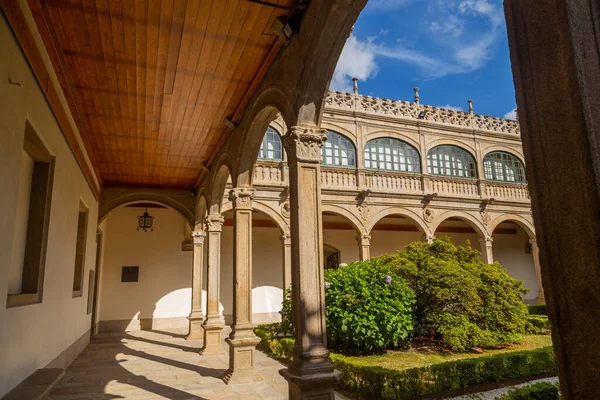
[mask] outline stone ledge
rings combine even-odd
[[[42,400],[59,381],[63,376],[66,370],[57,368],[45,368],[43,369],[39,369],[26,379],[10,392],[1,399],[3,400]]]

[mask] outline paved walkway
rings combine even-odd
[[[284,366],[257,350],[255,368],[258,374],[257,382],[247,384],[227,385],[219,379],[228,367],[228,355],[204,357],[197,354],[202,345],[202,341],[185,341],[183,331],[137,331],[125,333],[104,333],[95,338],[67,370],[64,377],[52,390],[48,398],[52,400],[147,399],[248,399],[287,399],[287,383],[277,372]]]

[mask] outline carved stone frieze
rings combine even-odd
[[[224,216],[212,214],[207,216],[205,220],[206,226],[208,232],[220,232],[222,231],[222,227],[224,223]]]
[[[297,126],[292,126],[287,135],[283,136],[283,145],[287,149],[290,160],[292,163],[295,156],[296,161],[304,162],[317,163],[321,163],[321,148],[326,138],[326,130],[317,127]]]
[[[252,210],[252,201],[254,197],[255,190],[251,188],[235,188],[229,191],[229,197],[233,204],[233,208],[236,209]]]

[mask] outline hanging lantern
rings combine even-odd
[[[150,215],[147,211],[147,207],[146,206],[146,210],[143,215],[138,216],[138,226],[137,231],[144,230],[142,231],[147,232],[148,230],[153,231],[153,221],[154,217]]]

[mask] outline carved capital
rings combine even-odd
[[[285,233],[281,235],[281,239],[282,245],[287,246],[291,246],[291,236],[289,233]]]
[[[229,193],[229,197],[233,204],[233,208],[236,209],[248,210],[252,210],[252,201],[254,196],[255,190],[251,188],[233,188]]]
[[[304,126],[292,126],[287,135],[283,136],[283,144],[287,151],[291,162],[296,161],[312,163],[321,163],[321,149],[323,144],[326,139],[326,130],[321,128]]]
[[[224,218],[220,215],[210,215],[208,216],[207,216],[205,221],[208,233],[209,232],[221,232],[224,221]]]
[[[365,234],[361,235],[357,235],[357,240],[360,246],[368,246],[370,245],[371,235]]]
[[[428,242],[426,243],[431,244],[435,241],[436,237],[437,236],[431,235],[423,235],[423,241]]]
[[[479,237],[478,239],[481,247],[491,247],[493,242],[493,238],[491,237]]]
[[[530,239],[529,240],[529,244],[531,244],[532,248],[537,248],[537,240],[534,238]]]
[[[192,233],[192,237],[194,245],[202,245],[204,242],[206,235],[204,231],[195,231]]]

